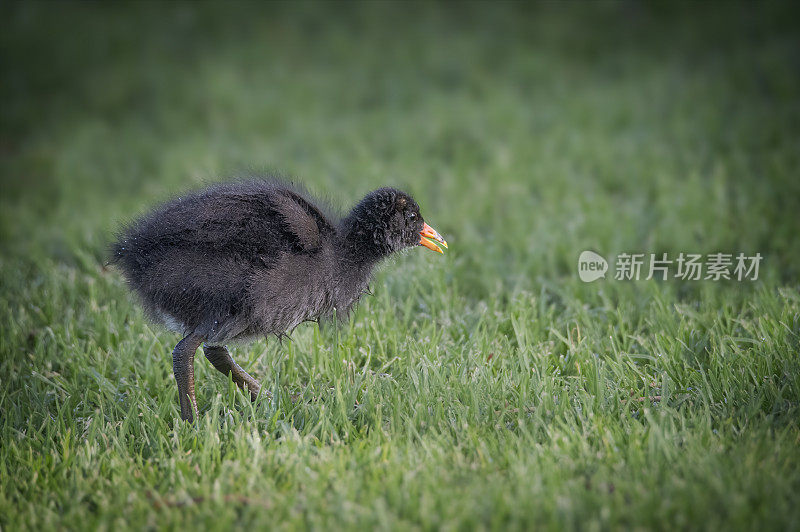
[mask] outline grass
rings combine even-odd
[[[800,217],[800,122],[797,14],[790,4],[641,5],[600,3],[564,6],[399,4],[293,5],[119,4],[2,4],[0,113],[0,526],[3,530],[176,528],[585,529],[798,529],[800,525],[800,292]],[[179,338],[147,322],[115,272],[103,268],[105,244],[119,224],[174,194],[254,169],[287,173],[343,206],[378,185],[399,184],[420,200],[423,214],[452,244],[444,257],[415,249],[385,266],[348,326],[336,329],[301,326],[283,346],[272,340],[235,348],[234,357],[274,394],[253,405],[200,357],[195,361],[201,419],[194,427],[180,422],[169,353]],[[602,253],[759,252],[765,257],[757,282],[601,281],[585,285],[577,278],[577,256],[586,248]]]

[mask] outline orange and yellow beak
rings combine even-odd
[[[440,243],[445,248],[449,248],[446,242],[439,233],[426,223],[424,223],[423,228],[420,232],[421,237],[419,245],[423,246],[439,253],[443,253],[442,249],[436,244],[433,241]]]

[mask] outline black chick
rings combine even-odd
[[[447,246],[441,236],[423,221],[418,204],[407,194],[392,188],[382,188],[369,193],[342,220],[330,214],[300,188],[276,181],[261,180],[218,185],[169,202],[125,228],[112,247],[112,260],[121,270],[133,291],[137,293],[150,317],[184,336],[173,351],[173,369],[178,388],[182,419],[191,421],[197,416],[193,367],[194,353],[201,344],[209,361],[255,399],[261,386],[233,360],[224,344],[272,334],[280,336],[305,321],[345,315],[366,289],[375,264],[392,253],[419,244],[441,253],[441,249],[428,238]]]

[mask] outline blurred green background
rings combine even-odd
[[[426,216],[446,229],[471,261],[506,253],[508,267],[494,278],[573,275],[574,251],[590,247],[608,255],[624,249],[649,252],[706,250],[761,251],[781,279],[796,280],[800,182],[792,171],[798,167],[798,63],[796,14],[791,5],[716,4],[675,6],[604,3],[570,6],[548,4],[283,4],[230,6],[144,3],[118,6],[14,4],[4,7],[2,102],[3,187],[2,234],[4,246],[46,244],[67,257],[87,248],[99,250],[102,231],[159,200],[205,182],[255,171],[274,171],[294,177],[347,206],[369,189],[388,183],[406,187],[422,201]],[[465,253],[483,245],[483,253]]]
[[[187,515],[211,527],[270,523],[275,526],[454,527],[760,526],[799,527],[800,466],[797,459],[800,233],[800,19],[793,3],[387,3],[5,3],[0,6],[0,270],[2,277],[0,525],[12,528],[89,525],[176,526]],[[211,373],[198,368],[198,402],[206,405],[205,426],[179,426],[168,353],[177,339],[144,321],[117,274],[104,268],[106,246],[117,227],[161,201],[210,182],[259,173],[285,174],[346,209],[370,189],[392,184],[413,193],[425,217],[452,245],[444,258],[414,250],[379,272],[375,292],[340,334],[300,328],[288,352],[272,341],[238,349],[236,357],[272,388],[277,400],[252,408]],[[579,282],[575,263],[585,248],[611,258],[621,252],[763,254],[758,282]],[[330,344],[357,369],[331,361]],[[252,498],[232,497],[244,483]]]

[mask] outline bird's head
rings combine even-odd
[[[344,237],[356,250],[365,255],[379,258],[412,246],[420,245],[437,252],[442,253],[441,249],[434,241],[447,248],[447,243],[435,230],[426,223],[420,213],[419,205],[408,194],[393,188],[381,188],[366,195],[353,209],[345,220]]]

